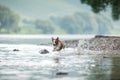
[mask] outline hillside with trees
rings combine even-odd
[[[74,15],[66,16],[61,18],[57,17],[51,17],[51,20],[57,25],[61,28],[65,30],[67,33],[72,34],[77,34],[75,33],[80,34],[110,34],[111,29],[113,29],[113,25],[111,24],[111,20],[110,20],[105,17],[101,15],[97,16],[99,15],[94,15],[93,13],[81,12],[77,12],[73,14]]]
[[[9,8],[5,6],[1,5],[0,6],[0,33],[15,33],[19,32],[20,28],[18,27],[19,19],[19,15],[14,12]]]
[[[44,20],[39,18],[31,19],[32,18],[21,17],[21,15],[14,12],[16,11],[12,10],[6,6],[0,5],[0,33],[3,34],[109,34],[114,33],[114,27],[111,20],[104,16],[100,14],[95,14],[91,12],[87,11],[77,11],[72,14],[64,16],[58,16],[50,15],[48,19],[44,19]]]

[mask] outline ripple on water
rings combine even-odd
[[[75,54],[75,50],[71,48],[63,50],[64,51],[58,52],[52,52],[52,47],[50,46],[46,46],[28,45],[4,45],[2,46],[6,48],[1,48],[0,51],[1,51],[0,56],[0,72],[1,80],[9,79],[12,80],[22,80],[20,79],[28,80],[52,80],[61,79],[76,80],[80,79],[87,80],[87,78],[91,78],[91,76],[95,76],[97,75],[105,74],[107,77],[103,76],[101,77],[107,78],[109,75],[111,72],[111,67],[108,65],[112,65],[111,59],[107,58],[100,58],[88,55],[77,55]],[[42,49],[48,49],[50,53],[48,54],[41,54],[38,52]],[[16,48],[20,50],[21,51],[15,51],[17,52],[11,51],[15,48]],[[57,73],[61,74],[68,73],[65,75],[56,75]],[[94,78],[90,79],[93,80],[93,79]]]

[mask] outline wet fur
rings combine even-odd
[[[58,37],[55,39],[52,37],[52,41],[54,49],[53,47],[53,51],[59,51],[65,48],[64,43],[63,45],[62,41],[60,41]]]

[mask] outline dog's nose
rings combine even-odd
[[[56,44],[53,44],[54,47]]]

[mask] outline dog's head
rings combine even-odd
[[[53,46],[57,46],[59,41],[59,37],[56,38],[56,39],[52,37],[52,42]]]

